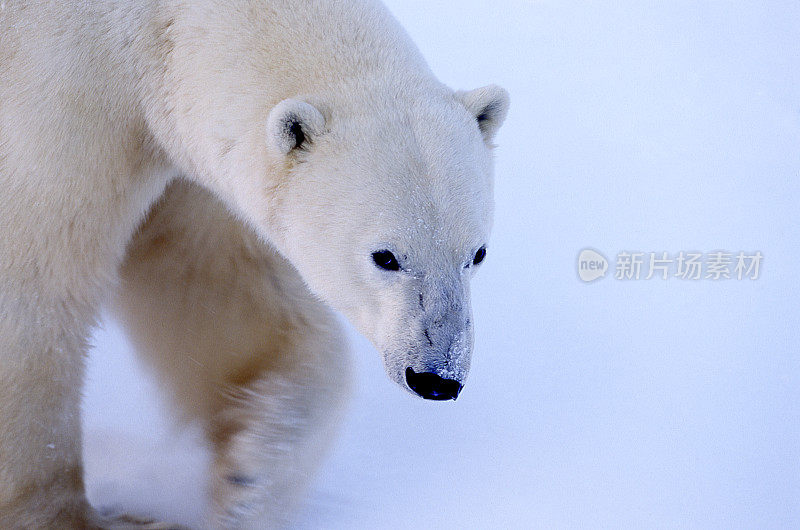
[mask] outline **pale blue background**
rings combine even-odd
[[[413,399],[386,378],[378,355],[363,338],[353,336],[359,383],[345,429],[317,481],[298,523],[301,528],[800,528],[800,366],[798,343],[800,156],[800,3],[788,2],[679,1],[675,2],[451,1],[392,0],[388,3],[443,81],[459,89],[497,82],[510,90],[513,109],[497,140],[496,223],[486,264],[474,283],[476,346],[470,379],[457,403],[432,403]],[[87,458],[90,494],[97,503],[150,510],[159,515],[195,524],[199,518],[204,455],[188,435],[176,435],[162,416],[150,382],[137,369],[117,328],[111,323],[96,336],[86,400]],[[586,285],[577,280],[575,258],[588,245],[613,258],[618,251],[760,250],[765,258],[758,281],[617,281],[610,277]]]

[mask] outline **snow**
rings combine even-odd
[[[359,381],[347,421],[298,518],[297,528],[554,528],[619,527],[800,528],[800,359],[797,354],[800,244],[796,219],[800,188],[800,6],[795,2],[562,2],[558,1],[432,2],[394,0],[388,3],[444,82],[461,89],[496,82],[508,88],[513,99],[508,121],[497,137],[496,221],[486,263],[472,285],[477,340],[470,377],[457,402],[433,403],[415,399],[386,379],[379,356],[364,339],[352,333]],[[87,484],[94,503],[197,525],[203,509],[203,478],[209,455],[195,433],[173,428],[150,377],[139,369],[117,325],[107,321],[90,360],[85,410]],[[614,280],[613,261],[618,252],[720,251],[760,251],[764,258],[759,280]],[[576,258],[583,248],[597,249],[611,261],[606,277],[586,284],[577,277]]]

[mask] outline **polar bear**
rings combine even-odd
[[[113,307],[137,348],[175,398],[179,413],[202,424],[214,451],[208,526],[267,528],[285,525],[333,432],[348,389],[348,355],[334,310],[348,318],[380,351],[389,377],[412,393],[428,399],[456,399],[467,374],[472,347],[469,281],[484,257],[492,219],[492,141],[508,109],[508,93],[496,86],[456,93],[437,81],[409,38],[381,4],[372,0],[141,0],[68,0],[57,2],[5,0],[0,17],[0,528],[161,527],[132,517],[101,517],[85,500],[81,460],[80,401],[87,340],[101,306]]]

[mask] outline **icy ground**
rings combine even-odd
[[[359,383],[348,420],[299,517],[298,528],[800,528],[800,320],[798,314],[800,259],[800,3],[789,1],[566,2],[559,0],[490,2],[394,0],[388,4],[411,33],[439,77],[453,87],[470,88],[496,81],[512,93],[512,112],[497,141],[497,217],[486,265],[474,282],[476,348],[470,379],[457,403],[431,403],[413,399],[385,378],[378,356],[362,338],[354,337]],[[111,322],[98,333],[90,367],[85,407],[88,489],[93,501],[196,525],[202,509],[202,478],[207,456],[191,434],[173,430],[150,380],[138,370],[117,327]],[[576,278],[575,257],[585,247],[597,248],[612,261],[619,251],[762,251],[764,261],[757,281],[601,280],[585,285]]]

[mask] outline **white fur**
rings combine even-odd
[[[272,527],[285,522],[331,433],[347,389],[347,351],[328,305],[341,311],[379,348],[389,376],[403,386],[406,366],[464,382],[473,343],[469,299],[472,256],[488,239],[492,215],[490,143],[509,106],[506,92],[496,87],[457,94],[435,80],[413,44],[380,3],[369,0],[205,0],[189,4],[175,0],[33,1],[8,1],[0,14],[0,332],[0,528],[130,525],[132,520],[102,521],[84,501],[80,455],[79,408],[86,341],[100,306],[111,299],[138,348],[172,390],[181,413],[204,423],[215,450],[210,525]],[[391,273],[373,265],[372,251],[392,249],[405,270]],[[300,146],[286,128],[287,119],[298,121],[306,141]]]

